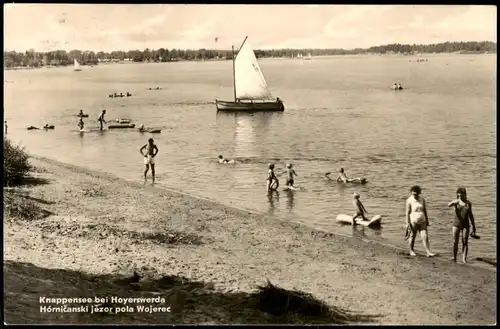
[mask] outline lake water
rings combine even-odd
[[[133,130],[113,130],[82,135],[78,133],[76,112],[82,109],[91,116],[86,121],[87,126],[97,126],[96,119],[102,107],[106,109],[108,122],[124,116],[139,124],[163,128],[162,133],[154,136],[160,152],[157,158],[157,185],[170,187],[227,204],[273,214],[284,220],[301,222],[320,229],[382,242],[405,248],[405,201],[412,185],[419,184],[428,203],[431,247],[446,259],[451,257],[453,211],[446,204],[454,198],[457,186],[464,185],[472,202],[480,240],[470,240],[470,257],[496,257],[496,55],[446,55],[428,56],[428,62],[416,62],[416,58],[389,56],[355,56],[315,58],[311,61],[271,59],[261,61],[261,66],[273,94],[285,100],[286,111],[282,113],[236,114],[217,113],[213,99],[232,100],[232,66],[231,61],[101,65],[74,73],[71,67],[4,72],[5,115],[9,125],[8,137],[24,145],[29,152],[74,164],[112,173],[134,181],[142,181],[143,160],[138,150],[150,136]],[[267,164],[272,161],[281,169],[290,161],[298,174],[295,184],[306,189],[292,193],[283,191],[269,199],[265,190]],[[382,228],[378,230],[359,227],[340,226],[334,221],[337,214],[355,212],[351,203],[354,190],[358,192],[370,215],[379,214],[384,216]],[[345,186],[326,180],[324,173],[331,170],[333,178],[342,166],[349,177],[366,177],[369,182],[362,186]],[[238,160],[239,164],[233,166],[217,164],[216,157],[220,154]],[[41,126],[47,122],[56,126],[55,131],[26,131],[28,125]],[[131,92],[134,96],[126,98],[108,98],[112,92]],[[397,93],[388,88],[395,82],[399,82],[407,89]],[[419,238],[415,249],[423,251]],[[158,86],[161,90],[146,90]]]

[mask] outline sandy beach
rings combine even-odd
[[[284,289],[309,293],[342,315],[343,322],[389,324],[496,324],[496,269],[479,268],[449,261],[452,255],[441,255],[435,259],[419,256],[412,258],[405,252],[381,245],[312,230],[304,226],[220,205],[216,203],[69,165],[45,158],[34,157],[29,160],[37,169],[36,174],[39,183],[28,188],[12,188],[12,193],[23,194],[44,209],[49,216],[30,221],[8,216],[4,218],[4,245],[5,321],[9,323],[245,323],[309,323],[306,317],[281,317],[260,311],[251,303],[255,296],[256,286],[265,284],[266,280]],[[163,297],[165,301],[161,307],[171,307],[170,312],[104,314],[40,312],[40,297],[62,298],[91,296]]]

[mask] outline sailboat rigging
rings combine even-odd
[[[216,100],[216,107],[218,111],[240,111],[244,112],[265,111],[284,111],[284,103],[278,98],[274,99],[269,89],[255,54],[246,37],[241,46],[237,56],[234,55],[234,45],[233,48],[233,85],[234,101],[224,101]]]

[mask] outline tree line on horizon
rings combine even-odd
[[[216,50],[204,49],[194,50],[168,49],[164,48],[152,49],[147,48],[143,51],[139,50],[105,52],[101,51],[97,52],[85,50],[72,50],[68,52],[64,50],[59,50],[44,52],[38,52],[33,49],[28,50],[23,53],[14,51],[4,51],[4,68],[21,67],[64,66],[73,64],[75,59],[82,65],[96,65],[101,62],[118,62],[126,60],[137,62],[166,62],[192,60],[232,60],[232,50]],[[358,48],[350,50],[340,49],[286,49],[254,50],[257,58],[282,57],[296,57],[300,54],[304,56],[308,54],[312,56],[351,55],[373,53],[377,54],[398,53],[406,55],[414,55],[420,53],[447,53],[460,51],[469,52],[485,52],[496,53],[496,43],[488,41],[450,42],[424,45],[394,44],[383,45],[366,48]]]

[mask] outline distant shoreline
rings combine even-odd
[[[369,53],[347,54],[325,55],[320,55],[314,56],[311,58],[328,57],[355,56],[371,55],[372,56],[390,56],[407,57],[409,58],[414,57],[431,56],[439,54],[442,55],[446,54],[453,55],[489,55],[496,54],[496,52],[468,51],[455,51],[457,52],[435,53],[420,53],[409,55],[394,53],[388,53],[384,54],[378,53]],[[94,65],[81,65],[81,67],[88,67],[104,65],[127,64],[162,63],[193,62],[201,62],[208,61],[206,62],[223,61],[229,61],[232,59],[217,59],[195,60],[188,60],[181,59],[162,62],[157,61],[153,62],[143,61],[130,61],[108,62],[101,63]],[[27,70],[49,68],[71,67],[74,64],[69,64],[67,65],[52,65],[36,67],[23,66],[9,67],[4,67],[4,71]],[[258,60],[275,59],[299,59],[306,60],[305,58],[287,57],[283,56],[279,57],[271,57],[259,57]]]

